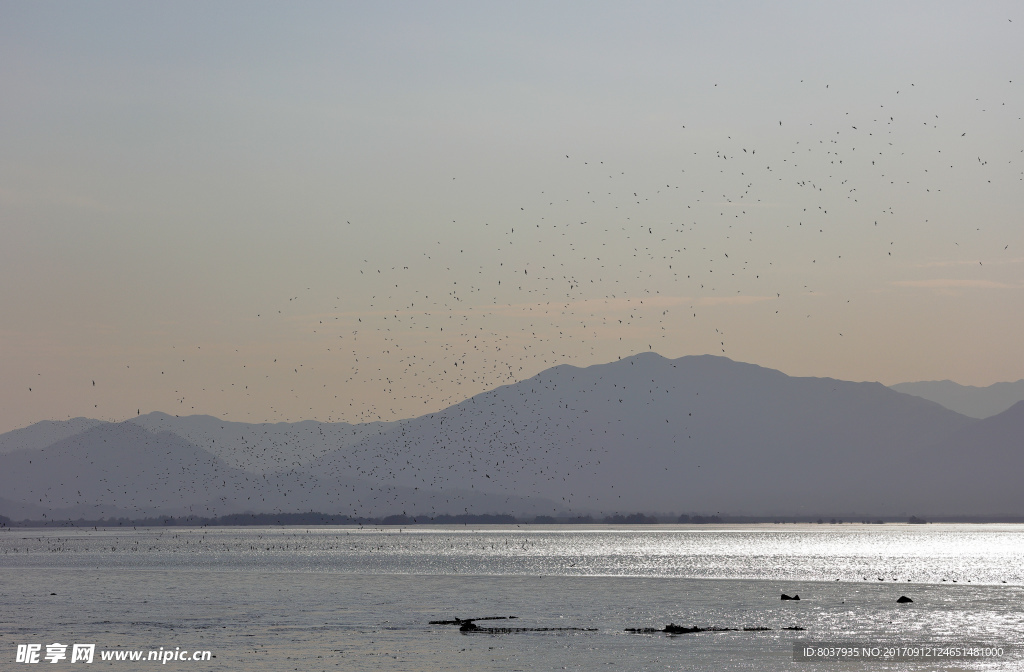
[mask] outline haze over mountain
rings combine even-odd
[[[894,390],[933,401],[964,415],[975,418],[982,419],[1001,413],[1020,401],[1024,400],[1024,379],[1013,382],[1001,382],[985,387],[961,385],[950,380],[913,382],[903,383],[889,386]]]
[[[973,502],[975,507],[972,511],[969,505],[961,504],[961,510],[968,513],[976,513],[984,511],[1022,512],[1021,478],[1024,450],[1024,401],[1020,401],[1002,413],[973,423],[953,433],[936,444],[918,450],[914,462],[923,466],[913,477],[927,480],[929,487],[924,489],[920,501],[923,510],[952,513],[956,502]]]
[[[407,488],[388,486],[343,475],[322,478],[311,470],[300,468],[297,460],[276,470],[260,471],[265,464],[256,459],[251,470],[241,469],[169,431],[151,432],[133,422],[103,423],[42,449],[21,450],[0,455],[0,514],[16,519],[26,516],[57,518],[143,517],[163,515],[191,515],[209,517],[239,512],[328,511],[363,515],[381,509],[385,494],[416,510],[443,507],[454,497],[461,503],[457,511],[470,507],[488,509],[509,506],[523,511],[532,509],[518,497],[496,497],[481,493],[455,491],[446,495]],[[199,417],[199,426],[210,419]]]
[[[105,424],[105,421],[81,417],[63,421],[53,421],[47,420],[0,435],[0,454],[24,449],[43,448],[63,439],[73,436],[98,425]]]
[[[306,421],[295,423],[264,423],[256,424],[225,421],[211,416],[195,416],[177,417],[155,411],[128,421],[151,432],[167,431],[200,445],[226,463],[249,472],[270,473],[307,466],[316,458],[335,450],[353,445],[368,436],[385,432],[393,423],[375,422],[358,424]]]
[[[520,516],[657,512],[764,515],[1000,515],[1024,513],[1024,498],[1014,480],[1024,467],[1024,403],[981,421],[876,383],[857,383],[824,378],[801,378],[715,356],[692,356],[671,360],[649,353],[585,369],[562,364],[523,381],[476,395],[441,412],[391,423],[229,423],[207,416],[174,417],[158,412],[117,424],[77,419],[74,424],[42,423],[0,437],[0,514],[17,517],[45,511],[52,517],[175,514],[218,515],[235,512],[310,511],[368,516],[397,514],[508,513]],[[50,434],[62,438],[40,448]]]

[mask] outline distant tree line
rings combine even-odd
[[[383,526],[440,525],[555,524],[565,525],[586,524],[643,525],[665,523],[674,524],[825,523],[824,518],[804,517],[781,518],[775,517],[703,515],[656,516],[639,513],[627,514],[613,514],[600,519],[592,516],[560,517],[541,515],[530,518],[517,518],[508,514],[468,514],[428,516],[424,515],[410,516],[404,514],[381,517],[356,517],[315,512],[299,513],[243,513],[212,517],[186,516],[161,516],[136,519],[124,517],[87,520],[83,518],[59,520],[53,519],[14,521],[5,516],[0,516],[0,527],[146,527],[179,526],[198,527],[209,526]],[[902,523],[921,524],[928,522],[987,523],[1024,523],[1024,516],[981,517],[977,516],[947,516],[929,521],[916,516],[869,519],[858,521],[864,524]],[[831,518],[829,524],[842,524],[844,520]]]
[[[125,517],[115,518],[64,520],[27,520],[16,522],[0,515],[0,527],[112,527],[207,526],[300,526],[319,525],[323,526],[368,525],[463,524],[513,524],[521,522],[511,515],[481,514],[441,515],[432,517],[397,515],[382,517],[355,517],[314,512],[300,513],[257,513],[231,514],[214,517],[186,516],[164,516],[135,519]]]
[[[357,517],[310,512],[300,513],[258,513],[231,514],[214,517],[186,516],[162,516],[137,519],[124,517],[116,518],[61,520],[52,519],[15,521],[0,515],[0,527],[149,527],[172,526],[311,526],[379,525],[388,526],[474,524],[596,524],[645,525],[663,523],[699,524],[728,522],[718,516],[686,515],[659,518],[641,513],[609,515],[603,518],[595,518],[589,515],[574,517],[557,517],[541,515],[528,519],[520,519],[508,514],[468,514],[425,516],[392,515],[384,517]]]

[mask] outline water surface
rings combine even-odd
[[[17,643],[92,642],[98,647],[210,649],[217,658],[209,663],[169,662],[173,668],[280,670],[634,669],[638,670],[1023,669],[1019,652],[1001,661],[956,661],[952,663],[795,663],[792,645],[799,640],[877,642],[983,642],[1020,650],[1024,629],[1020,606],[1024,593],[1024,525],[760,525],[752,526],[557,527],[525,526],[426,528],[268,528],[10,529],[0,532],[0,635],[11,664]],[[455,627],[428,625],[429,620],[515,614],[517,627],[595,627],[597,632],[557,631],[500,635],[460,634]],[[627,627],[662,627],[669,622],[706,627],[768,627],[770,631],[640,635],[623,632]],[[781,602],[780,593],[800,594],[800,602]],[[909,606],[894,602],[903,593],[915,599]],[[130,669],[131,663],[103,662],[104,666]],[[807,628],[802,632],[780,630],[794,625]]]

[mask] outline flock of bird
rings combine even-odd
[[[295,293],[281,309],[261,313],[302,326],[321,352],[284,352],[253,400],[292,385],[333,415],[351,421],[392,420],[433,411],[560,363],[598,363],[643,350],[749,353],[754,331],[738,332],[739,325],[798,338],[803,331],[823,339],[866,338],[849,304],[869,302],[872,289],[861,287],[866,267],[892,279],[909,277],[891,269],[941,257],[979,266],[972,279],[987,279],[984,263],[1015,261],[1007,222],[976,222],[958,203],[1003,198],[1024,183],[1021,143],[1004,145],[986,138],[985,121],[1000,115],[1000,127],[1020,128],[1020,96],[1008,81],[999,99],[963,102],[971,112],[949,122],[910,103],[921,87],[885,94],[876,106],[809,122],[769,124],[753,133],[681,130],[681,144],[696,149],[671,166],[642,167],[561,154],[550,186],[476,222],[404,222],[430,241],[419,252],[383,261],[367,256],[350,269],[351,285],[327,302],[316,287]],[[829,313],[834,332],[823,334],[813,317]],[[727,306],[744,306],[748,320],[729,318]],[[380,225],[346,220],[345,229]],[[981,126],[965,129],[966,118]]]
[[[237,366],[237,381],[209,383],[186,357],[168,364],[177,386],[191,377],[197,389],[174,389],[179,406],[160,410],[182,416],[205,412],[247,422],[285,420],[308,401],[307,414],[335,424],[309,426],[310,440],[274,434],[273,425],[264,425],[260,437],[214,432],[194,437],[195,444],[213,453],[237,492],[232,501],[273,486],[275,507],[289,494],[320,488],[317,474],[353,494],[353,513],[404,505],[440,506],[440,501],[416,500],[419,488],[433,493],[465,487],[469,471],[495,481],[507,479],[514,463],[517,483],[574,480],[608,457],[599,447],[561,454],[543,448],[565,438],[549,412],[532,407],[528,455],[514,435],[527,429],[502,406],[485,422],[476,413],[472,433],[453,418],[488,392],[559,364],[607,362],[643,350],[703,350],[731,356],[734,343],[759,338],[758,333],[740,333],[724,308],[742,306],[755,330],[793,332],[817,310],[841,314],[851,302],[869,300],[844,280],[854,267],[882,268],[922,258],[907,247],[917,245],[960,262],[977,262],[981,278],[987,261],[1013,261],[1016,250],[991,234],[1008,230],[1005,224],[965,221],[956,203],[1003,198],[1024,188],[1024,131],[995,143],[987,134],[986,121],[998,117],[1002,128],[1022,129],[1020,87],[1009,81],[989,99],[961,100],[962,113],[954,120],[920,112],[921,88],[911,84],[851,111],[829,113],[813,120],[762,120],[757,129],[700,129],[680,124],[679,146],[691,148],[671,166],[662,161],[651,165],[561,153],[544,170],[553,184],[474,222],[425,220],[400,224],[430,242],[412,254],[400,251],[386,262],[370,255],[345,268],[346,286],[300,288],[254,317],[253,330],[295,336],[277,352],[222,354],[226,366]],[[399,418],[420,416],[425,424],[448,407],[433,433],[437,462],[428,466],[412,462]],[[249,407],[258,417],[216,412],[219,395]],[[659,404],[654,388],[625,392],[635,404]],[[858,329],[852,313],[830,337],[846,338]],[[177,480],[172,468],[162,485],[201,490],[204,486]],[[338,225],[347,231],[380,224],[348,219]],[[145,510],[154,497],[140,491],[127,493]],[[288,397],[291,411],[274,409],[275,400]],[[151,418],[147,430],[158,433],[161,421]],[[550,492],[539,486],[521,496]]]

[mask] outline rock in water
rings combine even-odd
[[[780,599],[784,601],[789,600],[800,600],[800,599],[799,595],[790,596],[784,593],[783,592]]]
[[[902,596],[897,599],[897,603],[902,603],[900,604],[908,603],[912,603],[913,601],[912,599],[906,596]]]

